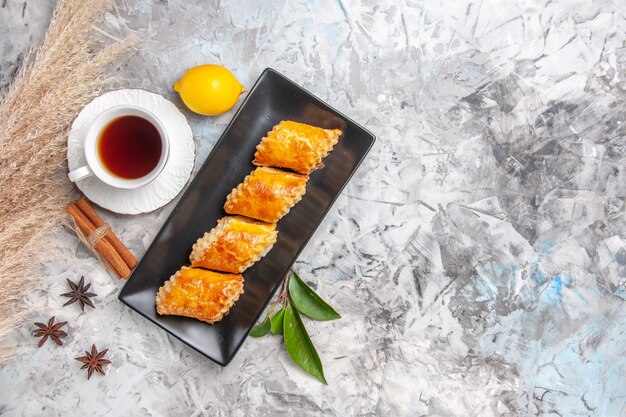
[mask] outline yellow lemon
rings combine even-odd
[[[178,92],[185,105],[191,110],[202,115],[218,115],[224,113],[232,108],[237,101],[240,95],[245,89],[228,69],[222,66],[208,64],[193,67],[188,70],[179,81],[173,84],[174,90]]]

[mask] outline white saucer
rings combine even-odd
[[[77,187],[93,202],[111,211],[124,214],[136,214],[149,212],[164,206],[178,195],[189,179],[194,165],[195,147],[192,131],[185,117],[174,104],[159,95],[138,89],[123,89],[106,93],[90,102],[79,114],[72,125],[68,140],[68,165],[70,171],[86,165],[83,142],[90,125],[99,114],[110,107],[127,104],[142,107],[154,114],[163,124],[171,141],[169,159],[159,176],[150,183],[140,188],[132,190],[114,188],[104,183],[94,176],[76,182]]]

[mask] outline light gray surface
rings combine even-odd
[[[122,306],[115,297],[123,284],[110,278],[69,232],[58,235],[57,259],[45,266],[47,279],[27,300],[42,320],[54,314],[71,322],[65,348],[49,345],[37,350],[27,322],[16,337],[26,344],[20,355],[0,369],[0,412],[9,415],[236,415],[326,415],[437,416],[474,415],[618,416],[626,414],[626,307],[625,136],[626,8],[621,1],[436,2],[246,1],[235,2],[173,1],[118,1],[102,27],[111,35],[145,30],[150,37],[122,68],[127,85],[161,93],[180,105],[170,86],[188,66],[218,62],[230,68],[249,87],[267,65],[276,68],[377,134],[377,143],[302,255],[297,269],[344,315],[340,321],[306,324],[324,362],[329,386],[323,386],[291,364],[278,338],[249,339],[228,368],[220,368]],[[25,50],[42,36],[52,4],[40,1],[2,0],[0,4],[0,84],[6,85]],[[105,214],[124,241],[141,256],[172,208],[173,204],[155,213],[134,217]],[[97,309],[81,314],[75,306],[62,308],[65,280],[82,274],[95,284]],[[187,113],[200,151],[195,165],[203,161],[233,113],[207,119]],[[88,383],[74,358],[93,343],[110,349],[111,364],[105,377],[96,374]]]

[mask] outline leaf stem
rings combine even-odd
[[[288,282],[290,274],[289,272],[285,277],[282,284],[281,290],[277,298],[275,299],[262,323],[265,323],[270,317],[274,311],[279,301],[284,305],[286,305],[289,299],[287,288],[288,288]],[[293,272],[293,267],[292,270]]]
[[[279,300],[285,305],[288,303],[289,299],[288,289],[288,285],[290,274],[289,272],[284,278],[281,291],[278,297]],[[293,267],[292,270],[293,272]]]
[[[269,319],[273,312],[275,308],[278,303],[279,299],[277,298],[271,306],[267,314],[262,323],[264,323]]]

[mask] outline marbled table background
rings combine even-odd
[[[25,301],[35,308],[37,322],[53,314],[71,322],[65,348],[48,345],[38,350],[26,324],[15,337],[23,352],[0,368],[0,415],[226,416],[273,415],[490,416],[495,415],[626,416],[626,228],[624,199],[626,195],[626,3],[617,0],[569,1],[257,1],[116,0],[100,29],[112,37],[131,32],[145,32],[149,38],[119,69],[127,86],[146,88],[181,104],[169,86],[190,66],[214,61],[230,68],[249,87],[266,66],[274,67],[358,121],[379,136],[376,145],[296,264],[304,277],[344,315],[341,321],[306,324],[323,360],[330,386],[323,386],[293,365],[277,338],[249,339],[227,369],[218,367],[123,306],[116,298],[123,283],[112,280],[70,233],[61,232],[43,273],[48,279]],[[53,1],[1,0],[0,5],[0,86],[9,84],[25,52],[39,41],[52,13]],[[104,214],[131,249],[141,257],[172,208],[174,203],[152,214],[132,217]],[[207,119],[187,112],[199,150],[196,167],[201,164],[234,113]],[[77,308],[61,308],[66,280],[83,274],[95,285],[97,309],[83,313]],[[94,376],[88,383],[73,358],[93,343],[110,349],[111,364],[106,377]]]

